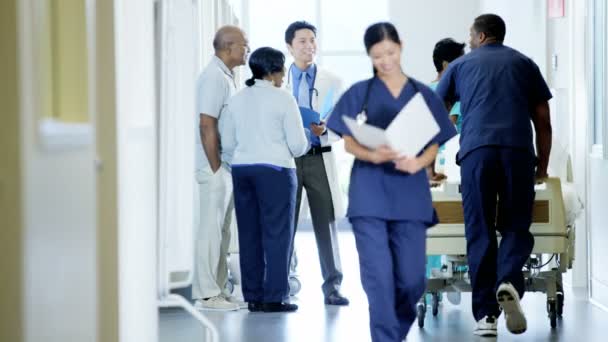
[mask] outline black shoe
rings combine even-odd
[[[259,302],[249,302],[248,304],[248,308],[249,312],[262,312],[263,310],[263,304]]]
[[[262,310],[265,312],[293,312],[297,310],[298,306],[294,304],[284,303],[276,302],[278,303],[263,303],[262,306]]]
[[[332,305],[345,306],[349,305],[349,300],[345,297],[341,295],[338,291],[336,291],[331,294],[325,298],[325,304],[328,305]]]

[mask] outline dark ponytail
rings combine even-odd
[[[396,27],[392,24],[388,22],[380,22],[372,25],[367,28],[364,35],[364,42],[366,50],[369,56],[370,49],[376,44],[386,39],[390,40],[395,43],[401,45],[401,41],[398,33]],[[376,67],[373,67],[373,72],[375,76],[377,72]]]
[[[249,58],[249,66],[253,76],[244,83],[249,87],[254,85],[256,79],[262,79],[266,76],[283,70],[285,62],[285,57],[283,53],[278,50],[268,47],[263,47],[254,51]]]
[[[251,78],[246,80],[245,83],[246,86],[249,87],[253,86],[255,83],[255,77],[252,76]]]

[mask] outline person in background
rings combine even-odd
[[[437,42],[433,51],[433,62],[438,74],[436,79],[432,81],[429,85],[431,89],[435,90],[443,74],[451,62],[464,55],[464,50],[465,44],[456,42],[451,38],[446,38]],[[427,256],[427,277],[431,277],[432,269],[441,269],[443,256],[437,255]],[[451,120],[454,124],[458,133],[460,133],[461,127],[460,103],[456,102],[452,107],[449,114]],[[448,177],[445,174],[436,172],[435,162],[429,166],[429,176],[432,185],[438,185]],[[461,300],[461,296],[460,292],[448,292],[447,297],[450,302],[455,305],[459,304]],[[442,154],[446,146],[440,146],[439,153],[439,163],[444,165],[445,159]],[[441,300],[441,296],[437,299]]]
[[[394,24],[383,22],[372,25],[366,30],[364,38],[365,46],[374,68],[373,78],[354,84],[340,99],[327,123],[328,128],[343,136],[346,150],[356,157],[352,170],[347,215],[352,225],[359,257],[361,279],[369,304],[370,329],[373,342],[402,342],[416,318],[416,304],[425,291],[426,230],[437,223],[437,216],[433,208],[426,168],[435,158],[439,146],[456,134],[454,126],[449,119],[444,105],[428,86],[407,76],[401,68],[402,44]],[[402,109],[418,94],[422,96],[440,129],[439,133],[428,143],[426,148],[417,156],[403,156],[386,146],[370,149],[356,142],[342,117],[350,117],[385,130]]]
[[[339,292],[343,277],[338,242],[336,220],[344,216],[335,158],[331,144],[338,141],[340,137],[327,130],[322,118],[318,123],[312,123],[309,127],[313,134],[310,148],[305,155],[296,158],[298,185],[296,211],[296,230],[298,224],[302,198],[302,190],[306,190],[320,262],[322,276],[324,280],[322,287],[326,305],[348,305],[349,301]],[[331,73],[319,67],[315,62],[317,47],[316,27],[302,20],[290,24],[285,33],[285,40],[288,49],[294,60],[288,71],[286,88],[292,93],[300,107],[319,112],[326,106],[332,107],[342,91],[342,81]]]
[[[464,55],[465,44],[456,42],[451,38],[445,38],[436,43],[433,52],[433,62],[437,72],[437,78],[428,85],[434,90],[436,89],[443,74],[447,69],[451,62]],[[450,119],[454,124],[458,133],[461,131],[462,122],[460,112],[460,102],[456,102],[452,107],[450,113]]]
[[[503,44],[506,33],[506,24],[497,14],[484,14],[475,19],[470,29],[470,53],[452,62],[442,76],[436,92],[449,105],[461,101],[462,128],[457,162],[461,168],[461,181],[469,271],[472,288],[472,311],[477,324],[474,334],[485,336],[497,336],[497,320],[502,311],[505,316],[507,329],[514,334],[526,332],[527,322],[519,301],[524,295],[525,287],[522,269],[529,257],[534,245],[534,238],[530,231],[535,193],[535,181],[546,178],[552,138],[549,104],[552,95],[536,64],[528,57]],[[532,125],[536,134],[536,153],[534,147]],[[502,236],[499,247],[497,240],[497,231]]]
[[[222,164],[222,160],[228,157],[221,148],[218,124],[229,98],[237,91],[233,70],[238,66],[245,64],[249,49],[245,33],[240,28],[232,26],[224,26],[217,31],[213,43],[215,54],[210,62],[200,75],[197,82],[197,134],[195,154],[196,168],[195,176],[199,187],[200,221],[195,234],[195,251],[194,274],[192,288],[192,297],[197,308],[207,310],[236,310],[247,305],[224,292],[228,277],[227,257],[230,240],[230,232],[232,212],[232,183],[229,168]]]
[[[431,89],[435,90],[443,74],[451,62],[464,55],[464,50],[465,44],[456,42],[451,38],[445,38],[436,43],[433,52],[433,62],[438,74],[436,79],[432,81],[429,85]],[[450,116],[450,120],[455,124],[457,132],[460,133],[461,128],[460,103],[456,102],[452,107],[449,114]],[[445,174],[436,172],[435,163],[432,163],[429,168],[431,184],[440,182],[446,178]],[[445,147],[441,146],[439,151],[440,156]],[[440,159],[440,163],[445,162],[445,160]]]
[[[246,83],[247,87],[229,100],[222,127],[222,140],[224,149],[232,156],[231,161],[235,208],[238,225],[240,261],[243,293],[250,312],[289,312],[297,310],[297,305],[284,302],[289,295],[288,277],[291,246],[293,240],[297,182],[294,159],[306,153],[310,146],[296,102],[290,94],[280,89],[285,72],[285,56],[279,51],[266,46],[252,52],[249,64],[253,76]]]

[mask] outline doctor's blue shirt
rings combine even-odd
[[[348,217],[373,217],[386,220],[417,221],[429,226],[437,224],[437,217],[433,208],[428,178],[424,168],[413,175],[397,170],[392,161],[379,165],[356,159],[352,168],[350,181]],[[342,118],[344,115],[354,119],[361,112],[366,92],[369,85],[369,95],[367,107],[367,123],[385,130],[399,112],[416,94],[420,92],[438,124],[441,130],[429,144],[442,144],[454,136],[456,132],[443,103],[429,87],[411,77],[396,98],[390,92],[382,80],[373,78],[355,84],[345,92],[336,105],[327,123],[328,128],[340,135],[352,135]]]
[[[531,120],[535,106],[550,99],[552,95],[536,64],[529,58],[509,47],[496,43],[482,46],[452,62],[442,77],[436,90],[440,98],[453,103],[457,101],[461,102],[462,129],[460,137],[460,148],[457,159],[461,162],[471,151],[484,146],[495,146],[525,149],[534,154],[532,127]]]
[[[309,67],[304,70],[300,70],[294,63],[290,68],[292,83],[292,91],[293,95],[297,103],[299,100],[299,88],[303,72],[306,72],[306,80],[308,85],[309,91],[309,98],[311,101],[310,106],[312,110],[312,100],[314,95],[313,92],[315,79],[313,78],[316,76],[317,68],[315,64],[311,64]],[[320,138],[312,134],[311,137],[311,142],[312,146],[321,146]],[[310,127],[305,127],[306,129],[310,129]]]

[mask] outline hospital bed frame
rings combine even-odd
[[[567,225],[560,178],[550,178],[536,188],[536,193],[531,230],[535,238],[535,242],[532,254],[524,269],[526,291],[546,293],[547,299],[547,310],[551,327],[555,328],[557,317],[562,314],[563,301],[562,274],[571,269],[574,258],[574,226]],[[459,184],[445,183],[440,188],[432,189],[433,203],[439,217],[439,224],[427,231],[427,255],[446,255],[441,269],[433,271],[427,282],[427,294],[431,295],[433,315],[437,315],[440,298],[443,292],[471,292],[466,263],[466,243],[464,227],[464,221]],[[423,327],[427,308],[425,295],[417,306],[419,327]],[[497,233],[499,240],[501,235]]]

